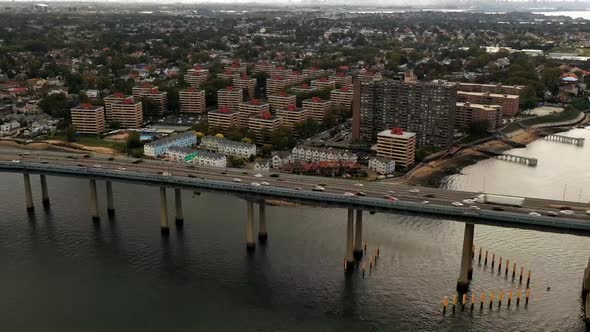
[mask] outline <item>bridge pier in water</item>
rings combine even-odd
[[[355,260],[359,261],[362,259],[363,255],[362,235],[363,229],[362,221],[363,211],[359,209],[356,212],[355,230],[354,239],[355,237],[354,243],[353,256]]]
[[[354,262],[355,264],[353,251],[354,233],[354,209],[349,208],[347,212],[347,223],[346,242],[345,265],[345,272],[352,272],[354,269]]]
[[[167,204],[166,187],[161,185],[160,189],[161,211],[161,234],[166,237],[169,233],[168,213]]]
[[[96,180],[92,179],[90,181],[90,210],[93,222],[95,222],[95,223],[100,221],[100,217],[98,212],[97,191]]]
[[[183,216],[182,207],[182,195],[181,190],[180,188],[176,188],[174,189],[175,195],[175,213],[176,211],[175,222],[176,226],[180,228],[183,227],[184,220]]]
[[[265,200],[260,200],[259,203],[259,226],[258,239],[261,244],[265,244],[267,242],[268,234],[267,236],[266,217],[266,207]]]
[[[50,204],[50,202],[48,192],[47,180],[45,175],[40,175],[40,179],[42,195],[42,204],[46,209],[49,208]]]
[[[246,231],[247,243],[246,243],[248,251],[252,251],[256,248],[256,244],[254,240],[254,213],[253,208],[254,210],[253,204],[254,204],[253,200],[249,199],[246,200],[247,206],[247,227]]]
[[[114,202],[112,183],[111,181],[106,181],[107,204],[107,212],[109,216],[113,216],[115,215]]]
[[[472,270],[473,272],[472,263],[473,263],[472,256],[473,245],[474,235],[474,224],[470,223],[465,223],[465,227],[462,252],[460,272],[459,277],[457,283],[457,291],[462,294],[468,291],[470,281],[472,277]]]
[[[30,177],[28,173],[23,173],[26,201],[26,207],[28,211],[30,211],[34,210],[34,206],[31,186]]]

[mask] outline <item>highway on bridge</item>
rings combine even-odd
[[[385,212],[406,211],[464,218],[470,222],[518,228],[533,228],[545,231],[579,233],[585,235],[590,234],[590,217],[587,213],[590,208],[589,203],[569,202],[532,198],[527,198],[523,207],[502,206],[464,201],[476,197],[479,193],[410,186],[385,182],[360,181],[351,179],[308,176],[281,173],[273,176],[245,169],[205,167],[159,160],[137,159],[120,156],[112,156],[88,153],[27,150],[3,147],[0,150],[0,171],[25,172],[45,174],[109,179],[115,181],[138,182],[153,185],[179,186],[199,190],[209,190],[224,191],[241,196],[255,198],[275,198],[323,206],[346,206],[373,211]],[[564,207],[574,212],[568,215],[561,212]],[[313,191],[316,186],[324,187],[324,191]],[[540,215],[529,215],[533,211]]]

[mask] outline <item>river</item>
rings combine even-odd
[[[442,314],[440,304],[443,296],[453,296],[459,269],[464,224],[447,219],[413,215],[365,214],[364,232],[370,253],[380,246],[380,257],[376,269],[363,277],[357,273],[347,280],[343,274],[346,210],[305,207],[267,207],[269,241],[266,247],[258,246],[251,257],[245,251],[245,201],[229,196],[207,193],[194,197],[190,191],[184,191],[185,228],[181,233],[173,229],[168,239],[162,239],[159,230],[158,188],[114,183],[117,214],[111,221],[106,215],[105,199],[100,200],[101,224],[94,226],[88,212],[89,185],[86,179],[48,177],[52,206],[47,212],[41,207],[38,177],[32,178],[36,210],[30,215],[26,213],[22,175],[0,174],[0,260],[5,263],[1,274],[0,326],[6,331],[380,331],[452,329],[479,331],[502,330],[546,331],[551,330],[583,330],[585,324],[581,320],[580,287],[583,270],[590,254],[590,239],[575,236],[475,225],[475,244],[533,270],[531,301],[528,306],[515,306],[489,309]],[[499,161],[484,161],[469,167],[451,182],[455,188],[478,189],[477,173],[490,174],[485,186],[497,192],[504,188],[498,177],[492,177],[488,162],[519,173],[506,182],[524,192],[542,196],[547,192],[537,186],[551,187],[545,171],[553,157],[535,155],[550,146],[562,163],[554,169],[573,186],[584,182],[579,164],[588,163],[588,147],[578,148],[559,143],[539,141],[519,152],[538,156],[541,164],[535,169]],[[471,290],[476,293],[516,289],[519,285],[476,263]],[[99,198],[105,198],[104,183],[99,182]],[[559,199],[560,189],[552,191]]]

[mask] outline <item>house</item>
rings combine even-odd
[[[224,138],[213,136],[204,136],[201,140],[200,144],[202,148],[220,153],[225,155],[243,158],[250,158],[250,156],[256,155],[256,147],[254,144],[239,142],[235,142]]]
[[[282,169],[284,165],[285,165],[291,162],[291,154],[287,152],[274,152],[270,160],[271,166],[274,169]]]
[[[227,163],[227,158],[223,155],[206,151],[193,149],[185,147],[171,147],[167,149],[166,154],[167,158],[173,161],[180,162],[184,162],[196,165],[214,167],[226,167]]]
[[[303,146],[293,148],[291,158],[293,161],[298,160],[310,162],[329,161],[350,161],[357,162],[357,155],[353,153],[346,150],[334,149],[327,149],[311,147]]]
[[[144,155],[149,156],[155,157],[159,157],[166,154],[166,151],[171,147],[189,147],[197,144],[197,138],[194,131],[187,132],[167,137],[144,145]]]
[[[385,175],[389,175],[394,173],[395,171],[395,161],[390,159],[377,157],[376,157],[369,159],[368,168],[373,171],[374,171],[379,174]]]
[[[0,133],[3,134],[7,134],[11,132],[16,129],[20,128],[20,123],[16,121],[12,121],[12,122],[5,123],[0,125]]]
[[[254,165],[254,170],[260,172],[269,172],[270,168],[270,160],[268,159],[257,159]]]

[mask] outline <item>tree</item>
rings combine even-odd
[[[479,135],[487,133],[487,131],[489,127],[489,120],[479,120],[481,121],[472,122],[469,128],[469,133],[472,135]]]
[[[120,129],[121,127],[121,123],[117,121],[113,121],[109,123],[109,127],[114,130]]]
[[[291,128],[283,126],[279,130],[274,133],[271,140],[274,150],[289,150],[296,146],[297,142],[293,135],[293,131]]]
[[[141,147],[141,144],[139,132],[133,131],[129,133],[126,139],[126,143],[128,148],[131,149]]]
[[[68,142],[75,142],[76,140],[76,129],[73,125],[69,124],[64,130],[64,133]]]
[[[43,97],[39,104],[40,108],[46,113],[54,117],[63,118],[69,118],[68,103],[65,95],[60,93],[52,94]]]
[[[228,159],[228,166],[231,167],[236,168],[240,168],[244,167],[245,163],[244,159],[237,157],[230,156]]]
[[[273,148],[274,147],[270,144],[264,144],[260,150],[260,155],[263,157],[268,157],[271,155]]]
[[[561,75],[563,71],[560,67],[545,67],[542,73],[541,79],[546,89],[553,93],[553,94],[557,94],[559,87],[559,80]]]
[[[335,126],[336,124],[337,126],[337,118],[333,112],[330,112],[326,114],[322,122],[322,126],[325,128],[330,128]]]
[[[303,122],[295,125],[295,130],[297,133],[300,139],[305,139],[311,137],[315,135],[320,132],[320,128],[319,124],[314,120],[309,118]]]

